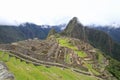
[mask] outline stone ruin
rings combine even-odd
[[[49,62],[53,62],[63,64],[70,66],[72,65],[73,67],[73,65],[76,66],[80,66],[82,64],[81,59],[72,49],[65,47],[59,46],[58,41],[57,43],[56,39],[52,38],[48,38],[50,39],[45,40],[31,39],[23,41],[20,41],[15,43],[9,44],[5,44],[1,46],[0,47],[1,49],[6,50],[10,50],[16,52],[15,54],[20,53],[25,55],[28,56],[32,57],[39,60]],[[67,56],[69,56],[69,61],[71,62],[66,62]]]

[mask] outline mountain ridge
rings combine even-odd
[[[100,49],[104,52],[108,54],[118,60],[120,60],[119,57],[120,57],[119,54],[120,54],[118,50],[120,50],[120,45],[113,41],[111,37],[109,35],[102,31],[97,30],[93,28],[91,28],[81,25],[82,24],[77,21],[77,23],[75,18],[77,17],[74,17],[68,24],[66,28],[62,33],[61,31],[61,35],[65,35],[71,37],[77,38],[83,40],[85,42],[87,42],[91,44],[95,47]]]
[[[55,30],[58,32],[62,31],[61,30],[60,28],[57,28],[61,26],[62,27],[66,26],[64,25],[51,26],[47,25],[39,25],[41,26],[31,23],[25,23],[23,24],[22,24],[18,26],[14,26],[4,25],[0,25],[0,43],[9,43],[18,41],[27,39],[31,39],[35,38],[44,39],[46,38],[51,28],[57,29]]]
[[[111,73],[106,72],[106,71],[105,67],[109,64],[106,58],[101,54],[100,53],[98,54],[96,51],[90,44],[86,43],[85,43],[81,40],[73,38],[65,37],[60,37],[56,38],[56,37],[52,35],[48,37],[47,40],[31,39],[10,44],[6,44],[0,45],[0,49],[7,52],[3,52],[9,54],[10,56],[15,57],[21,60],[21,61],[25,61],[27,63],[31,63],[37,66],[42,65],[46,65],[47,67],[54,66],[61,67],[65,69],[67,69],[65,68],[71,69],[76,72],[82,74],[92,76],[101,80],[111,78],[115,78],[109,74]],[[100,57],[99,55],[101,55],[101,57]],[[97,62],[101,61],[100,62],[100,63]],[[102,60],[97,60],[100,59]],[[3,59],[2,57],[1,59]],[[103,75],[104,73],[104,77]],[[97,56],[99,57],[96,57]],[[101,65],[103,66],[100,66]]]
[[[94,28],[98,30],[103,31],[110,35],[113,39],[114,40],[118,43],[120,43],[120,34],[119,36],[120,31],[120,27],[116,27],[104,26],[96,26],[94,27],[93,25],[93,29]]]
[[[118,51],[119,56],[119,45],[115,43],[109,35],[102,31],[99,31],[95,29],[84,26],[78,21],[77,17],[74,17],[68,24],[65,30],[58,34],[56,30],[52,28],[50,32],[50,29],[49,32],[48,37],[44,40],[39,40],[38,38],[34,37],[33,33],[38,30],[39,30],[37,25],[35,29],[35,25],[31,26],[31,24],[25,24],[29,27],[25,27],[25,25],[20,25],[24,27],[20,27],[23,32],[26,31],[31,33],[25,33],[30,35],[28,35],[31,39],[22,40],[15,42],[7,44],[0,44],[0,60],[4,61],[6,63],[10,70],[12,72],[15,74],[15,78],[20,79],[38,80],[44,78],[41,76],[39,77],[34,75],[40,74],[41,74],[41,72],[37,72],[38,70],[34,72],[32,72],[37,69],[35,68],[41,69],[40,66],[46,66],[46,68],[41,68],[44,69],[48,68],[47,69],[48,72],[46,74],[43,70],[43,73],[47,75],[45,80],[49,79],[47,74],[50,72],[48,71],[52,69],[50,68],[54,66],[61,68],[62,68],[63,72],[67,69],[68,70],[72,70],[69,72],[72,73],[71,71],[76,72],[83,75],[87,77],[93,77],[93,79],[89,78],[92,80],[95,79],[95,80],[99,79],[100,80],[115,80],[120,79],[119,74],[119,65],[120,63],[116,60],[112,59],[114,58],[117,59],[115,55],[117,54],[117,53],[112,53]],[[62,80],[60,79],[66,80],[66,78],[58,72],[61,77],[56,77],[56,72],[53,78],[57,80]],[[64,74],[68,77],[69,77],[73,75],[68,76],[68,73]],[[17,66],[16,64],[23,65],[21,66]],[[17,69],[20,73],[17,73],[16,71]],[[19,74],[22,73],[23,71],[23,75]],[[86,78],[85,80],[90,80],[88,79]],[[32,64],[33,65],[35,66],[33,68]],[[35,73],[32,76],[31,74]],[[30,36],[31,35],[33,35],[33,37]],[[30,70],[27,66],[29,66]],[[52,76],[54,75],[48,74]],[[59,69],[54,68],[57,70]],[[25,70],[22,70],[20,69],[24,69]],[[24,30],[22,29],[27,29],[25,30]],[[26,65],[29,64],[31,65]],[[73,80],[75,79],[74,77]],[[83,78],[79,79],[80,80]]]

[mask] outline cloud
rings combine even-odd
[[[83,24],[88,24],[92,23],[101,24],[108,24],[112,22],[116,22],[119,23],[120,17],[120,9],[119,11],[120,4],[119,6],[120,0],[0,0],[0,11],[1,9],[0,18],[0,23],[2,23],[5,21],[7,24],[7,22],[12,24],[26,22],[33,22],[39,24],[52,24],[50,25],[59,24],[64,22],[68,22],[69,20],[70,19],[75,16],[78,17]],[[6,19],[6,21],[4,20]]]

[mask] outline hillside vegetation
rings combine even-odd
[[[7,54],[2,54],[5,53],[1,51],[0,54],[0,60],[5,62],[9,69],[15,76],[15,80],[96,80],[98,79],[92,76],[84,75],[73,71],[69,69],[64,69],[57,67],[52,66],[48,68],[47,67],[42,65],[43,66],[36,66],[30,63],[26,63],[25,61],[21,61],[21,60],[14,57],[10,57],[9,59],[9,55],[6,53]]]
[[[50,29],[51,28],[41,28],[41,26],[33,25],[35,24],[30,24],[26,23],[23,27],[21,24],[18,28],[18,26],[10,26],[0,25],[0,43],[9,43],[23,40],[28,39],[32,39],[37,37],[37,38],[41,39],[45,39],[47,36]]]
[[[94,28],[98,30],[103,31],[109,34],[112,38],[114,40],[119,43],[120,43],[120,34],[119,36],[120,31],[120,27],[116,28],[111,26],[94,26],[96,27],[92,26]]]
[[[38,79],[47,80],[115,80],[120,79],[120,64],[116,59],[120,60],[119,59],[119,52],[120,48],[119,44],[115,43],[106,33],[93,29],[85,27],[80,23],[78,21],[76,17],[74,17],[69,23],[64,31],[59,34],[53,29],[52,28],[46,40],[40,40],[37,38],[33,38],[36,37],[33,33],[37,31],[36,28],[32,27],[28,24],[26,24],[30,26],[28,27],[18,27],[22,29],[22,33],[28,34],[26,39],[26,40],[15,42],[8,44],[0,44],[0,51],[1,49],[0,56],[0,60],[5,62],[9,69],[15,76],[16,80],[40,80]],[[40,37],[40,36],[36,34],[40,34],[41,36],[41,30],[40,33],[35,34]],[[27,32],[31,31],[29,32],[31,33],[26,33],[26,30],[28,30]],[[27,39],[30,37],[31,39]]]
[[[89,43],[90,44],[96,48],[100,49],[102,51],[106,54],[112,57],[112,58],[116,59],[120,61],[120,45],[115,42],[107,33],[99,30],[93,29],[95,28],[90,28],[82,25],[75,16],[73,19],[71,19],[66,28],[62,33],[61,31],[61,35],[65,36],[79,39]]]
[[[106,80],[114,79],[114,78],[108,71],[107,73],[106,67],[109,63],[108,61],[100,51],[94,48],[89,44],[84,42],[84,41],[78,39],[66,37],[58,37],[51,35],[53,36],[49,36],[46,40],[39,40],[37,39],[21,41],[15,43],[9,44],[5,44],[0,46],[0,47],[4,52],[1,51],[0,56],[1,57],[0,60],[4,61],[7,65],[10,70],[15,76],[16,80],[24,79],[25,80],[40,80],[38,79],[47,80],[90,80],[94,80],[101,79],[99,80],[108,79]]]

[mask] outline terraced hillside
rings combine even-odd
[[[108,60],[104,57],[100,51],[94,48],[89,44],[74,38],[63,37],[59,37],[57,38],[53,35],[48,38],[49,39],[44,40],[40,40],[36,39],[31,40],[31,39],[10,44],[1,44],[0,47],[1,51],[0,56],[1,57],[0,60],[4,61],[7,65],[10,70],[15,76],[16,80],[40,80],[38,79],[47,80],[98,80],[96,79],[105,80],[112,80],[115,78],[105,69],[108,64],[109,64],[109,60]],[[44,76],[45,74],[45,78]]]
[[[71,19],[67,26],[63,32],[61,32],[61,35],[65,36],[79,39],[89,43],[90,44],[96,48],[99,49],[105,53],[105,55],[111,56],[113,58],[119,61],[120,57],[120,45],[114,41],[111,37],[112,36],[107,35],[109,34],[102,31],[97,30],[93,28],[92,28],[82,25],[82,23],[80,23],[77,17],[73,17],[75,18]]]
[[[0,54],[0,60],[5,62],[9,69],[15,76],[15,80],[97,80],[97,78],[96,77],[82,74],[76,72],[71,70],[72,69],[65,69],[58,67],[52,66],[48,67],[43,65],[41,66],[36,66],[30,63],[28,63],[24,61],[22,61],[18,58],[13,57],[9,57],[8,53],[9,54],[10,53],[4,52],[1,51]]]

